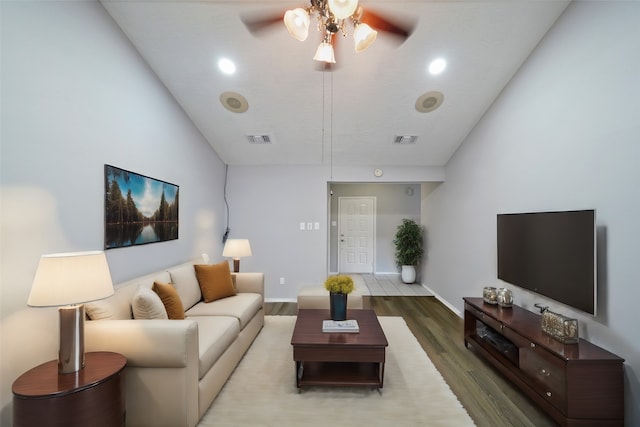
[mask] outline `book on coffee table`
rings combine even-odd
[[[359,333],[359,328],[357,320],[349,320],[339,321],[327,320],[323,320],[323,324],[322,331],[326,333]]]

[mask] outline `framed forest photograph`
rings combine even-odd
[[[160,242],[178,239],[179,186],[109,165],[105,165],[104,171],[105,175],[105,249],[109,249]]]

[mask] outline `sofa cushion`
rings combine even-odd
[[[94,320],[123,320],[132,319],[131,300],[136,291],[138,284],[132,285],[116,288],[114,295],[104,299],[90,302],[85,304],[85,311],[89,319]]]
[[[220,263],[208,265],[194,265],[196,275],[202,294],[205,303],[211,302],[223,298],[235,295],[236,292],[231,275],[228,262],[224,261]]]
[[[132,300],[132,311],[135,319],[168,319],[167,312],[163,303],[158,294],[152,290],[141,285]]]
[[[191,319],[201,316],[228,316],[237,318],[240,322],[241,330],[245,327],[262,307],[263,303],[263,299],[261,294],[249,293],[238,293],[237,295],[221,299],[208,303],[200,302],[186,312],[186,315]]]
[[[207,373],[222,354],[228,349],[238,336],[240,332],[240,328],[238,320],[232,317],[218,316],[205,316],[201,317],[190,318],[190,320],[195,320],[198,324],[199,362],[199,380]]]
[[[158,294],[164,305],[169,319],[174,319],[179,320],[185,318],[184,308],[183,307],[182,302],[175,288],[170,284],[154,282],[152,290]]]
[[[187,264],[168,270],[171,277],[171,281],[181,298],[184,308],[187,309],[199,302],[202,298],[200,287],[193,264]]]

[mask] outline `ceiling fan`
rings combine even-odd
[[[310,0],[310,7],[287,10],[283,17],[281,13],[269,16],[245,16],[242,20],[249,31],[255,35],[276,24],[283,22],[289,33],[295,40],[304,41],[308,36],[312,16],[317,18],[317,29],[321,36],[321,42],[313,59],[322,63],[326,69],[336,62],[334,48],[337,42],[336,35],[340,33],[346,38],[349,27],[353,27],[353,33],[355,52],[362,52],[371,45],[378,35],[376,29],[397,37],[403,42],[412,34],[414,24],[406,22],[400,23],[394,22],[378,13],[373,12],[369,9],[365,10],[356,0]]]

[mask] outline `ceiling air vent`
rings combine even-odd
[[[394,144],[415,144],[417,137],[416,135],[403,135],[401,136],[396,136],[394,140]]]
[[[264,134],[262,135],[248,135],[247,138],[249,143],[252,144],[271,144],[272,142],[271,138],[268,134]]]

